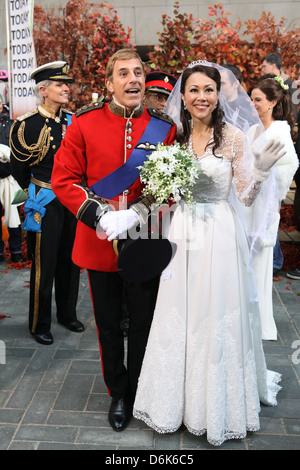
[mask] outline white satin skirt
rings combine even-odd
[[[183,423],[192,434],[199,435],[206,433],[208,441],[214,445],[220,445],[227,439],[244,438],[247,432],[259,430],[260,403],[276,405],[276,396],[279,390],[280,375],[274,372],[267,371],[262,345],[260,320],[254,276],[249,264],[248,245],[233,210],[227,201],[216,203],[197,204],[196,212],[192,213],[183,201],[175,207],[171,222],[165,226],[165,233],[177,246],[176,254],[162,276],[151,330],[140,376],[133,414],[159,433],[171,433],[176,431]]]

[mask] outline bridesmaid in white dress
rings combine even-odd
[[[172,209],[172,217],[166,235],[177,244],[177,252],[162,277],[153,321],[139,382],[133,414],[160,433],[175,432],[183,422],[190,432],[197,435],[207,434],[208,441],[214,445],[220,445],[228,439],[245,437],[247,431],[259,430],[260,401],[266,404],[275,405],[281,375],[267,371],[262,347],[260,321],[256,290],[247,239],[243,225],[234,207],[239,207],[232,198],[232,187],[244,204],[251,205],[270,172],[270,168],[282,154],[281,149],[275,144],[256,152],[251,176],[248,143],[243,132],[225,120],[220,104],[224,101],[220,92],[220,74],[215,65],[199,61],[192,64],[184,71],[168,101],[166,111],[179,124],[178,113],[182,114],[178,139],[189,146],[202,171],[194,190],[195,207],[192,212],[183,200]],[[254,114],[246,97],[244,102]]]
[[[296,118],[293,114],[293,106],[288,89],[280,76],[275,78],[269,78],[258,81],[253,87],[251,91],[251,98],[261,120],[265,130],[267,139],[271,140],[275,138],[279,139],[284,145],[286,153],[274,166],[274,172],[278,188],[278,205],[273,215],[273,222],[262,240],[263,246],[262,250],[255,265],[255,274],[259,295],[259,302],[262,330],[262,339],[267,340],[277,340],[277,330],[273,313],[273,300],[272,296],[273,288],[273,248],[276,242],[280,218],[280,209],[281,203],[285,198],[292,182],[295,173],[299,164],[291,134],[291,130],[294,127]],[[249,132],[253,132],[253,127]],[[251,214],[252,206],[250,209]]]

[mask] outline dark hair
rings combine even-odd
[[[272,74],[268,73],[270,74],[265,74],[260,77],[259,77],[257,81],[266,80],[264,79],[271,78],[275,78],[276,76],[276,74]]]
[[[280,70],[281,68],[281,60],[279,55],[275,53],[270,53],[263,58],[262,62],[265,61],[269,63],[270,64],[275,64],[278,69]]]
[[[222,68],[223,67],[229,70],[234,74],[236,78],[239,82],[240,83],[242,83],[242,79],[243,79],[242,73],[238,66],[235,65],[230,63],[225,63],[227,64],[222,64]]]
[[[286,120],[290,126],[292,137],[296,118],[292,101],[288,89],[286,90],[273,78],[260,79],[252,88],[251,91],[254,89],[259,89],[265,94],[268,101],[276,100],[277,102],[273,109],[272,113],[272,117],[276,120]]]
[[[203,73],[216,82],[218,92],[220,92],[221,86],[221,77],[219,71],[215,68],[211,66],[197,65],[193,67],[187,67],[183,72],[180,92],[184,95],[185,91],[186,83],[189,77],[195,73]],[[220,106],[219,100],[216,107],[212,113],[213,142],[208,142],[207,147],[213,145],[212,149],[214,156],[216,150],[220,147],[223,139],[223,130],[225,123],[223,119],[224,113]],[[191,126],[190,121],[191,117],[189,111],[184,109],[182,100],[181,102],[180,118],[183,126],[183,132],[178,139],[181,144],[188,144],[191,133]]]

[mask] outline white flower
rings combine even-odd
[[[282,77],[280,76],[276,76],[275,75],[274,80],[277,81],[284,90],[288,90],[289,88],[289,86],[285,84]]]
[[[195,162],[191,153],[185,148],[181,148],[177,142],[171,146],[158,145],[155,151],[148,155],[144,165],[137,168],[141,170],[140,177],[141,182],[145,184],[143,191],[144,195],[151,194],[156,200],[156,204],[161,204],[169,199],[177,203],[183,195],[189,205],[193,204],[192,191],[200,171],[199,167]]]

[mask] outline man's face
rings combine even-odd
[[[116,60],[113,71],[112,79],[106,81],[106,86],[108,90],[119,104],[130,110],[134,109],[141,104],[145,87],[145,74],[141,63],[138,57],[126,60]]]
[[[226,70],[222,70],[221,73],[221,90],[224,94],[227,100],[227,101],[231,102],[235,100],[237,98],[238,94],[238,88],[239,84],[237,80],[230,80],[229,74],[228,74]]]
[[[144,98],[144,105],[148,108],[153,108],[160,112],[164,111],[163,110],[168,97],[166,94],[157,92],[146,91]]]
[[[261,71],[262,75],[269,74],[277,74],[278,71],[275,65],[276,64],[271,64],[264,60],[261,67]]]

